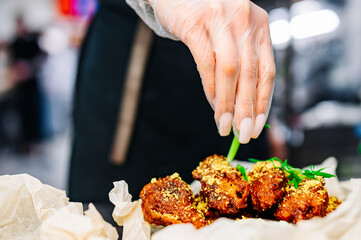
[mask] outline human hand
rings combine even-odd
[[[257,139],[263,128],[269,111],[273,90],[275,74],[275,67],[269,31],[268,15],[265,11],[248,0],[149,0],[149,4],[154,12],[155,20],[160,28],[155,30],[162,35],[183,41],[189,48],[194,58],[201,77],[206,97],[215,111],[215,120],[221,136],[228,135],[232,127],[236,136],[241,143],[248,143],[251,137]]]

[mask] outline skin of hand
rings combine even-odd
[[[190,50],[195,60],[202,82],[206,97],[215,112],[215,120],[221,136],[228,136],[232,127],[235,135],[241,143],[248,143],[251,138],[257,138],[261,132],[267,119],[273,93],[275,70],[274,58],[270,39],[268,15],[264,10],[248,0],[149,0],[149,4],[153,8],[156,20],[170,33],[185,43]]]

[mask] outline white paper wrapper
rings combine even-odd
[[[106,222],[104,220],[93,204],[89,204],[89,209],[85,211],[85,215],[83,215],[83,208],[81,203],[70,203],[68,206],[61,209],[43,222],[40,228],[40,232],[41,240],[111,240],[118,240],[118,235],[116,229]]]
[[[104,221],[100,214],[91,203],[89,209],[83,214],[82,203],[70,203],[64,191],[59,190],[47,185],[43,184],[37,179],[26,174],[10,175],[0,176],[0,239],[3,240],[89,240],[117,240],[118,236],[116,229]]]
[[[114,187],[109,194],[110,201],[116,206],[113,212],[113,217],[116,222],[119,226],[123,226],[123,240],[129,239],[140,240],[145,240],[150,239],[150,225],[144,221],[144,220],[141,208],[141,204],[140,200],[131,203],[132,196],[129,194],[127,182],[123,181],[114,182]]]
[[[26,240],[39,239],[39,227],[42,221],[51,216],[60,208],[67,206],[69,203],[64,191],[59,190],[47,185],[42,184],[39,180],[26,174],[20,174],[18,175],[8,175],[0,176],[0,239],[3,240]]]
[[[158,231],[151,235],[151,230],[149,225],[143,219],[140,205],[140,201],[131,202],[131,197],[128,192],[128,186],[124,181],[114,182],[114,188],[110,193],[111,202],[116,206],[113,213],[113,217],[119,225],[124,226],[125,231],[123,236],[123,240],[146,240],[150,239],[155,240],[220,240],[266,240],[305,240],[361,240],[361,179],[352,179],[346,183],[340,184],[337,178],[326,179],[326,185],[330,195],[333,195],[344,201],[335,211],[323,218],[315,217],[309,220],[300,222],[296,224],[292,224],[282,221],[278,222],[274,221],[258,219],[246,219],[237,221],[224,218],[220,218],[210,225],[197,230],[192,224],[178,224],[169,226]],[[329,158],[320,165],[314,167],[317,169],[327,167],[325,171],[334,174],[337,166],[337,162],[335,158]],[[200,187],[199,183],[194,182],[191,186],[194,192],[198,192]],[[241,162],[241,164],[249,169],[248,162]]]

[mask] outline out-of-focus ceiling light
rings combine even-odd
[[[289,23],[288,21],[284,19],[279,19],[281,20],[277,20],[270,23],[270,32],[273,46],[274,45],[279,45],[284,44],[290,41],[291,37],[291,35],[289,29]]]
[[[282,49],[286,48],[289,44],[291,37],[289,26],[289,22],[288,9],[284,8],[277,8],[272,10],[269,12],[270,26],[269,24],[270,29],[270,33],[272,41],[272,44],[275,49]]]
[[[338,15],[332,10],[328,9],[321,10],[310,12],[306,12],[292,17],[290,23],[291,36],[295,39],[303,39],[313,37],[324,34],[333,32],[337,29],[340,24],[340,20]]]

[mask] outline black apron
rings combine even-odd
[[[131,47],[138,17],[122,0],[105,0],[100,2],[100,7],[91,24],[81,52],[74,101],[74,133],[70,167],[69,196],[72,201],[93,202],[109,202],[108,195],[113,186],[112,181],[125,180],[129,185],[129,190],[134,199],[138,199],[140,189],[154,177],[162,177],[177,172],[189,184],[192,180],[191,171],[206,157],[213,154],[227,155],[233,135],[223,138],[218,135],[212,109],[206,100],[195,63],[187,47],[181,42],[162,38],[155,36],[151,49],[145,73],[133,135],[125,166],[116,166],[111,163],[109,157],[116,128],[120,100]],[[263,133],[260,138],[240,147],[236,159],[245,159],[250,157],[263,159],[269,157]]]

